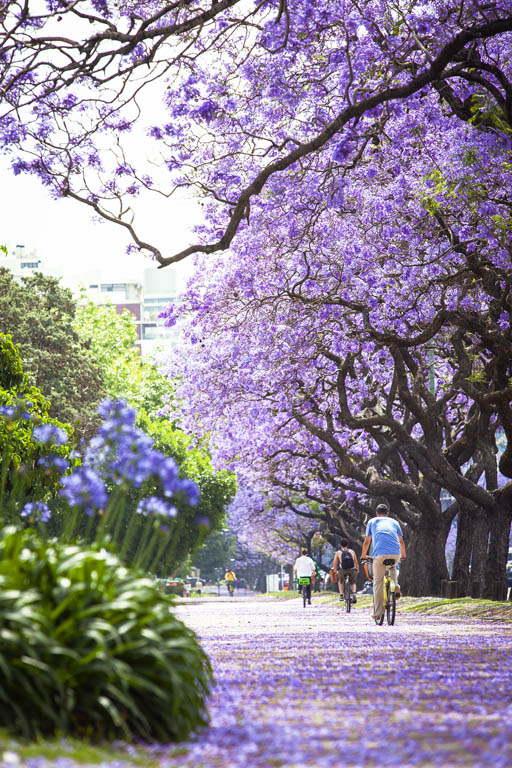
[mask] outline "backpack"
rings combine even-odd
[[[355,567],[354,559],[351,552],[347,549],[341,551],[341,567],[343,570],[347,570],[351,569]]]

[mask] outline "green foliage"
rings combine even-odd
[[[138,340],[135,320],[132,314],[125,309],[119,314],[112,305],[97,306],[82,294],[76,313],[75,330],[84,341],[89,340],[92,352],[101,369],[104,389],[113,400],[124,399],[137,410],[144,409],[149,416],[158,417],[159,412],[173,407],[174,393],[172,386],[154,363],[141,357],[137,344]]]
[[[200,569],[201,578],[208,580],[215,580],[223,577],[225,569],[229,564],[230,560],[230,556],[234,553],[234,536],[228,537],[219,531],[215,531],[206,541],[196,554],[194,560],[194,566]]]
[[[0,386],[3,389],[16,389],[22,387],[26,387],[26,379],[24,374],[21,360],[18,349],[14,344],[10,335],[0,334]]]
[[[190,554],[195,552],[212,532],[222,525],[226,509],[236,492],[235,477],[228,472],[214,470],[206,447],[194,448],[192,438],[176,427],[178,417],[172,385],[153,362],[142,358],[136,345],[137,335],[134,317],[126,310],[119,315],[113,306],[97,306],[82,296],[76,315],[76,329],[83,339],[90,339],[91,348],[102,370],[105,390],[112,399],[123,399],[137,411],[137,425],[153,438],[156,448],[175,460],[182,476],[195,481],[200,489],[200,501],[196,508],[177,500],[178,516],[171,523],[171,542],[160,560],[159,573],[166,575],[177,572]],[[140,523],[132,521],[140,494],[130,494],[120,532],[131,530]],[[129,563],[137,553],[132,546],[126,554]],[[144,493],[149,496],[155,489],[145,486]],[[147,546],[157,546],[147,542]]]
[[[179,526],[176,530],[172,543],[172,572],[176,571],[190,553],[195,553],[204,542],[210,533],[220,528],[224,520],[226,510],[236,494],[236,480],[233,474],[225,470],[215,470],[210,457],[205,449],[194,448],[192,438],[163,419],[151,419],[143,411],[139,416],[139,426],[153,438],[156,448],[175,460],[180,469],[180,475],[194,481],[198,485],[200,492],[200,499],[197,507],[192,507],[177,500]],[[168,555],[167,562],[171,560]]]
[[[25,278],[19,283],[8,270],[0,267],[0,331],[11,335],[14,342],[20,346],[23,368],[27,374],[29,383],[42,391],[49,400],[51,417],[72,424],[81,438],[90,436],[98,424],[96,409],[105,394],[102,389],[101,372],[90,351],[88,343],[80,339],[73,327],[76,306],[70,291],[61,287],[56,279],[38,274]]]
[[[50,418],[48,414],[49,404],[37,388],[29,385],[24,373],[18,348],[13,342],[10,336],[0,333],[0,407],[2,411],[0,418],[0,502],[4,521],[14,514],[16,507],[20,508],[28,495],[32,501],[42,499],[56,493],[59,483],[59,479],[56,474],[38,466],[38,460],[47,453],[47,447],[33,439],[32,432],[35,425],[50,424],[61,429],[71,437],[73,430],[71,426]],[[52,446],[51,453],[69,460],[70,450],[68,445]]]
[[[39,735],[65,734],[95,738],[116,738],[166,741],[183,739],[206,723],[205,699],[209,691],[211,672],[208,660],[192,632],[171,614],[172,599],[161,594],[153,583],[125,569],[116,557],[104,550],[85,550],[55,542],[43,543],[30,531],[21,532],[9,527],[0,534],[0,624],[2,631],[0,654],[0,727],[6,727],[13,735],[33,738]]]

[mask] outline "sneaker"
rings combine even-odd
[[[395,590],[395,598],[398,599],[401,597],[401,591],[399,585],[396,585]]]
[[[311,600],[309,600],[308,603],[308,605],[311,605]]]
[[[339,596],[339,600],[342,601],[344,600],[344,597],[341,593]]]
[[[353,604],[357,603],[357,598],[355,594],[354,593],[351,597],[351,601]]]

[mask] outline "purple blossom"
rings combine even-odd
[[[198,116],[204,120],[208,123],[213,119],[217,110],[216,104],[210,100],[206,100],[198,107],[197,112]]]
[[[49,508],[44,502],[28,502],[23,508],[20,514],[22,518],[29,518],[35,521],[47,523],[51,517],[51,513]]]
[[[68,435],[62,429],[51,424],[43,424],[35,427],[32,432],[33,439],[38,442],[53,445],[62,445],[68,441]]]
[[[108,400],[102,403],[98,410],[105,420],[94,437],[90,441],[84,456],[84,465],[95,469],[104,480],[108,480],[118,485],[126,484],[139,489],[145,481],[152,478],[160,482],[165,497],[170,498],[179,493],[183,494],[191,505],[197,504],[199,497],[197,485],[191,480],[180,478],[178,467],[175,461],[154,448],[152,438],[135,426],[135,411],[127,406],[124,401],[115,402]]]
[[[93,514],[95,510],[103,509],[107,502],[108,497],[104,483],[95,471],[87,467],[82,466],[75,469],[72,474],[63,477],[62,482],[63,487],[59,494],[68,502],[71,507],[77,506],[82,508],[88,516]]]
[[[151,496],[140,501],[137,507],[137,513],[145,516],[156,515],[165,518],[167,517],[172,518],[177,515],[177,509],[159,497]]]
[[[37,463],[39,467],[62,474],[67,470],[69,466],[69,462],[63,457],[59,456],[55,454],[48,454],[39,458]]]

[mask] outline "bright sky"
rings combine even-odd
[[[9,169],[4,166],[0,191],[0,243],[8,246],[10,253],[16,244],[25,245],[26,251],[36,250],[38,256],[54,273],[69,274],[104,267],[111,275],[113,270],[136,275],[145,263],[141,256],[125,254],[130,238],[121,228],[113,224],[95,221],[86,207],[71,199],[54,200],[35,177],[14,177]],[[164,200],[156,195],[149,200],[137,202],[136,221],[140,223],[140,236],[158,247],[163,253],[171,254],[191,244],[195,239],[191,230],[201,209],[191,200]],[[186,261],[176,266],[177,274],[186,279],[191,271],[191,262]]]

